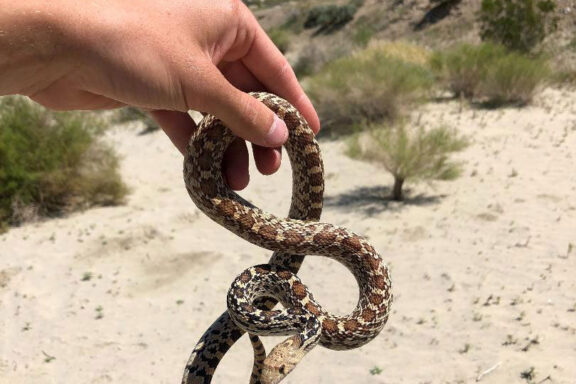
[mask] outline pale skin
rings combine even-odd
[[[240,0],[86,0],[0,0],[0,95],[22,94],[49,108],[59,110],[87,110],[116,108],[129,105],[148,110],[180,152],[184,152],[188,139],[197,127],[186,111],[191,109],[211,113],[221,119],[239,138],[227,151],[222,170],[230,187],[237,190],[245,188],[249,181],[248,166],[249,158],[245,140],[253,143],[254,161],[262,174],[272,174],[280,167],[281,153],[279,148],[287,138],[287,127],[268,109],[245,92],[263,90],[275,93],[291,102],[303,115],[316,133],[320,128],[318,117],[311,103],[298,82],[290,65],[267,36],[252,14]]]

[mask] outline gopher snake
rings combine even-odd
[[[209,114],[205,117],[188,145],[184,163],[184,176],[186,187],[194,203],[210,218],[249,242],[274,251],[269,263],[247,269],[236,278],[228,294],[228,309],[205,333],[194,349],[186,367],[183,380],[185,384],[210,383],[216,367],[226,352],[245,331],[249,331],[256,355],[251,383],[277,383],[292,370],[305,353],[318,343],[330,349],[341,350],[358,347],[372,340],[382,329],[388,318],[392,296],[390,290],[391,285],[387,268],[372,246],[363,238],[343,228],[318,222],[322,208],[323,189],[323,166],[319,149],[312,131],[296,109],[283,99],[267,93],[251,93],[287,123],[290,137],[285,145],[291,163],[293,175],[293,195],[288,219],[282,219],[260,210],[230,190],[224,181],[221,172],[221,163],[225,150],[235,138],[222,122]],[[330,257],[342,263],[353,273],[360,287],[360,299],[351,315],[338,317],[324,311],[295,275],[307,253]],[[274,348],[267,357],[257,335],[293,335]],[[272,310],[277,301],[281,302],[285,309]]]

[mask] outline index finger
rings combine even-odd
[[[301,87],[292,68],[286,59],[270,39],[254,18],[257,30],[251,48],[242,59],[243,63],[262,84],[270,91],[287,100],[298,109],[316,134],[320,129],[320,122],[317,114],[310,100]]]

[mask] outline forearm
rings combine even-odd
[[[66,46],[63,30],[58,20],[63,17],[54,12],[54,1],[32,0],[12,1],[0,0],[0,95],[15,94],[32,94],[56,79],[61,71],[69,69],[63,54]]]

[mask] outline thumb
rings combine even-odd
[[[275,113],[255,98],[239,90],[229,83],[218,70],[209,84],[210,89],[207,93],[206,106],[206,111],[216,116],[236,135],[255,144],[266,147],[279,147],[288,139],[288,131],[286,125]]]

